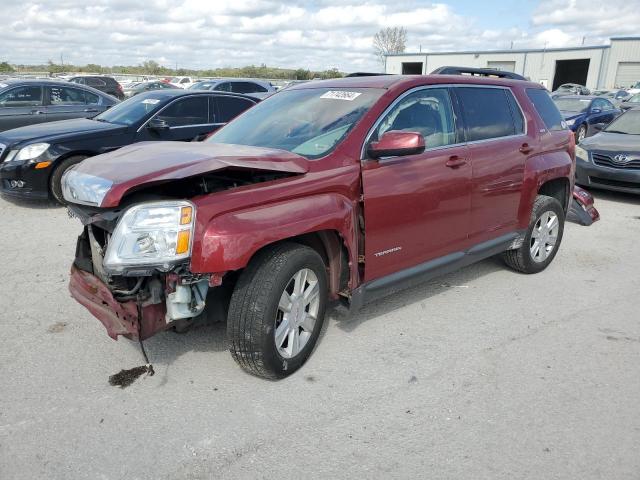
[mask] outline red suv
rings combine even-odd
[[[342,301],[352,309],[402,287],[501,253],[510,267],[527,274],[545,270],[559,249],[574,179],[574,139],[547,92],[538,84],[517,80],[493,79],[456,75],[358,77],[301,84],[280,92],[238,117],[203,143],[148,142],[88,159],[65,174],[62,187],[72,213],[84,223],[71,273],[70,288],[73,297],[101,321],[110,336],[143,339],[170,327],[183,328],[195,321],[223,313],[227,318],[229,348],[235,360],[249,373],[270,378],[284,377],[299,368],[311,353],[318,338],[328,301]]]

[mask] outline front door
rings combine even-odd
[[[165,129],[156,129],[145,127],[140,130],[138,141],[151,140],[186,141],[190,141],[201,138],[215,129],[210,119],[210,107],[209,96],[205,95],[195,95],[176,100],[152,117],[165,121],[168,127]]]
[[[26,86],[20,86],[6,91],[0,95],[0,131],[7,130],[33,124],[46,122],[45,111],[43,104],[43,88],[38,85],[28,85]]]
[[[411,155],[377,159],[364,158],[362,174],[364,197],[365,225],[365,256],[366,268],[365,281],[369,281],[454,252],[462,251],[467,247],[472,167],[467,147],[460,143],[449,89],[445,87],[424,87],[404,95],[383,115],[367,142],[376,141],[386,131],[405,131],[418,132],[424,136],[426,148],[423,153]]]

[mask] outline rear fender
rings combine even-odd
[[[520,229],[526,229],[529,225],[531,213],[535,199],[542,185],[548,181],[560,178],[565,178],[569,180],[568,196],[570,196],[573,188],[574,178],[574,164],[570,156],[566,150],[547,152],[543,154],[531,157],[526,161],[525,168],[522,196],[518,216],[518,224]],[[567,198],[566,205],[569,205],[569,198]]]
[[[333,193],[325,193],[226,213],[213,218],[205,225],[197,225],[191,261],[191,271],[195,273],[212,273],[232,271],[244,268],[257,251],[271,244],[305,234],[333,230],[338,232],[348,252],[350,268],[350,287],[355,288],[359,282],[357,275],[356,206],[347,197]]]

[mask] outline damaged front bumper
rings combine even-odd
[[[164,303],[146,304],[137,300],[119,301],[115,298],[108,286],[97,277],[72,265],[70,276],[69,290],[73,298],[90,311],[105,327],[109,336],[116,340],[119,335],[135,340],[144,340],[167,328],[166,315],[166,308]]]

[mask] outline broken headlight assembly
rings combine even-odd
[[[108,243],[103,263],[105,269],[110,273],[121,273],[130,268],[154,268],[161,271],[167,271],[177,264],[190,257],[191,251],[195,218],[195,206],[189,201],[160,201],[136,205],[126,210],[120,219]]]

